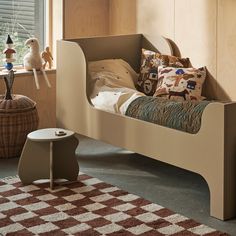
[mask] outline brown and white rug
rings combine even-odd
[[[23,186],[17,177],[0,180],[0,235],[30,235],[53,235],[57,236],[66,235],[92,236],[103,235],[121,236],[140,235],[146,236],[173,235],[206,235],[210,236],[219,235],[227,235],[171,211],[159,205],[150,202],[97,179],[84,174],[80,174],[78,182],[59,187],[52,191],[48,188],[48,184]]]

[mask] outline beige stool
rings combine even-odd
[[[23,184],[29,184],[36,180],[45,179],[50,179],[50,188],[53,189],[53,183],[54,179],[65,179],[71,181],[76,181],[78,176],[79,170],[79,166],[75,154],[75,150],[78,145],[78,141],[75,137],[74,132],[66,130],[53,128],[51,129],[44,129],[38,130],[28,134],[27,139],[22,152],[19,163],[18,168],[18,173],[19,177]],[[67,134],[63,136],[56,136],[56,131],[63,131]]]

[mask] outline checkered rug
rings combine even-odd
[[[66,235],[92,236],[103,235],[121,236],[140,235],[146,236],[173,235],[206,235],[210,236],[219,235],[227,235],[171,211],[159,205],[150,202],[97,179],[84,174],[79,175],[79,182],[57,187],[52,191],[48,188],[48,184],[23,186],[17,177],[0,180],[0,235],[53,235],[57,236]]]

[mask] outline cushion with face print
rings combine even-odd
[[[182,100],[202,100],[204,99],[201,95],[204,82],[206,78],[206,67],[198,68],[199,69],[193,68],[183,68],[163,67],[159,67],[158,72],[158,84],[154,96],[159,97],[164,97],[169,99]]]
[[[140,74],[136,86],[139,91],[143,92],[147,95],[152,96],[155,92],[158,80],[158,67],[161,66],[182,67],[189,67],[190,62],[188,58],[181,58],[173,56],[167,55],[163,55],[156,52],[150,51],[151,50],[142,49],[141,63]]]

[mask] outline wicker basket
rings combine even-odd
[[[0,158],[4,158],[19,157],[23,148],[25,142],[28,134],[29,133],[37,129],[39,121],[38,115],[35,102],[28,98],[24,96],[18,95],[13,95],[11,100],[6,100],[4,96],[0,96]]]

